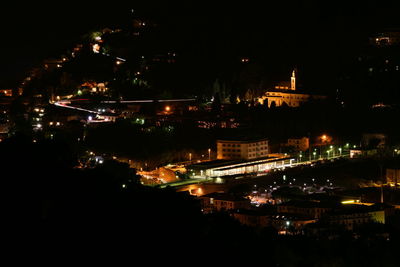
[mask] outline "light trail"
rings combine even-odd
[[[70,106],[69,106],[64,103],[55,102],[54,105],[57,106],[66,108],[73,109],[81,111],[83,111],[91,113],[100,114],[99,112],[91,110],[81,108]]]

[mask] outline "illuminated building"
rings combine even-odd
[[[202,209],[204,213],[209,213],[217,211],[227,211],[237,209],[243,209],[250,208],[250,200],[242,197],[239,197],[224,193],[213,193],[205,195],[199,197],[201,204]]]
[[[183,167],[181,167],[173,165],[169,166],[166,166],[155,169],[157,170],[149,171],[142,171],[138,172],[142,177],[142,181],[151,180],[155,181],[159,181],[159,183],[169,183],[178,181],[179,179],[177,175],[177,172],[182,171],[183,173],[184,169],[181,168]]]
[[[268,143],[268,139],[261,139],[257,140],[217,140],[217,159],[254,159],[267,156],[269,151]]]
[[[311,100],[321,100],[326,99],[326,96],[320,95],[314,95],[296,92],[297,88],[296,87],[296,72],[297,71],[293,70],[292,75],[289,82],[281,82],[275,86],[273,90],[269,90],[261,97],[257,99],[260,104],[267,104],[268,107],[275,106],[277,107],[285,105],[289,107],[298,107],[303,104],[308,102]]]
[[[187,167],[189,175],[194,178],[214,178],[234,176],[252,174],[262,173],[266,173],[274,169],[279,169],[292,166],[293,159],[288,157],[264,157],[259,159],[251,160],[218,160],[205,162],[191,165]]]
[[[400,182],[400,168],[387,168],[386,171],[386,183],[394,186],[398,185]]]
[[[354,204],[356,205],[347,205],[342,208],[335,211],[329,215],[329,224],[338,224],[344,226],[345,229],[349,230],[353,230],[355,226],[363,224],[372,222],[385,224],[385,210],[377,205],[370,206],[362,205]]]
[[[6,96],[8,97],[12,97],[13,94],[12,89],[1,89],[0,91],[0,95]]]
[[[241,209],[236,211],[231,215],[242,224],[247,226],[254,227],[258,227],[260,228],[268,226],[270,223],[270,216],[269,212],[262,211],[256,210],[245,210]]]
[[[383,47],[396,45],[400,45],[400,32],[398,31],[385,31],[387,32],[382,32],[375,34],[376,35],[370,38],[370,43],[375,46],[379,47]]]
[[[311,218],[319,219],[325,213],[330,211],[334,208],[331,204],[323,203],[315,201],[290,201],[284,203],[277,206],[277,209],[278,213],[299,214],[299,215],[308,216]]]

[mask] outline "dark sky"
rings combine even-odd
[[[245,41],[250,42],[257,46],[272,50],[271,53],[294,54],[298,62],[309,61],[312,65],[314,60],[326,56],[328,60],[336,54],[328,51],[351,49],[368,31],[372,32],[383,27],[400,26],[398,13],[400,5],[393,1],[314,1],[310,0],[296,1],[241,1],[237,4],[232,1],[218,1],[218,5],[212,2],[202,1],[188,1],[184,4],[167,1],[132,1],[128,4],[118,4],[118,1],[109,1],[106,5],[99,1],[53,1],[58,4],[26,4],[19,2],[13,6],[1,7],[0,14],[2,36],[0,43],[1,52],[0,67],[0,86],[15,86],[15,81],[24,76],[27,70],[45,58],[57,55],[74,45],[80,36],[89,30],[121,21],[128,15],[131,8],[153,19],[169,25],[172,32],[176,31],[184,42],[186,33],[197,31],[208,40],[214,36],[220,39],[233,40],[236,35]],[[84,6],[83,2],[97,5],[95,6]]]

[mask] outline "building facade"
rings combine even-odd
[[[305,151],[309,149],[309,138],[307,137],[302,137],[298,138],[289,138],[287,144],[287,146],[292,147],[297,151]]]
[[[386,182],[391,185],[393,185],[395,186],[400,183],[400,170],[399,168],[393,169],[395,168],[386,169]]]
[[[265,104],[269,107],[274,106],[278,107],[286,105],[289,107],[297,107],[312,100],[321,100],[326,99],[326,96],[318,95],[314,95],[302,93],[297,92],[296,83],[296,72],[297,71],[293,70],[292,75],[289,82],[282,82],[275,86],[273,90],[269,90],[261,97],[257,99],[260,104]]]
[[[277,209],[278,213],[289,214],[297,214],[310,217],[310,218],[319,219],[321,218],[323,214],[332,210],[334,208],[330,205],[327,205],[319,202],[309,201],[291,201],[287,202],[277,206]]]
[[[266,139],[261,139],[257,140],[242,140],[244,141],[236,140],[217,140],[217,159],[232,159],[236,160],[238,159],[242,159],[246,160],[259,158],[268,156],[269,151],[268,140]]]
[[[199,197],[201,202],[202,211],[205,213],[217,212],[222,211],[227,211],[239,209],[246,209],[250,208],[250,200],[245,198],[235,196],[224,193],[210,193],[212,194],[204,195]]]
[[[212,178],[236,175],[243,175],[261,173],[266,173],[272,170],[277,169],[283,169],[287,167],[291,167],[293,163],[294,159],[290,157],[281,156],[283,157],[266,157],[254,160],[218,160],[214,161],[195,164],[191,165],[187,167],[188,173],[192,178]]]
[[[356,210],[351,212],[343,211],[333,214],[329,216],[329,220],[330,224],[335,224],[344,226],[345,229],[349,230],[353,230],[357,226],[368,223],[378,223],[385,224],[385,210]]]

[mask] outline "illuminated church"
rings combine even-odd
[[[274,106],[278,107],[283,105],[287,105],[289,107],[298,107],[303,104],[311,100],[321,100],[326,99],[326,96],[320,95],[315,95],[300,93],[296,90],[296,70],[293,70],[291,76],[290,81],[286,81],[278,83],[272,90],[268,90],[262,97],[258,98],[258,102],[261,104],[267,103],[268,107]]]

